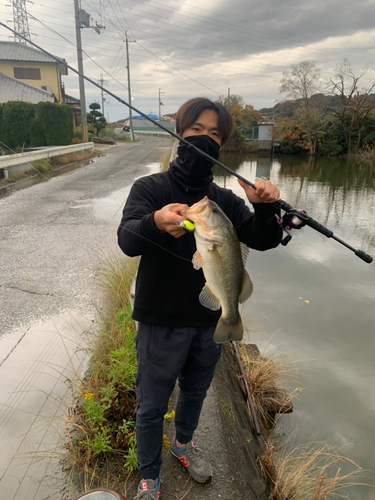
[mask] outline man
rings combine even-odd
[[[204,483],[212,477],[211,467],[192,439],[206,394],[212,380],[216,364],[221,354],[221,346],[213,342],[213,334],[221,311],[211,311],[200,304],[198,298],[205,282],[202,270],[196,271],[190,261],[196,249],[193,234],[184,232],[177,223],[183,217],[179,213],[206,196],[217,203],[233,223],[240,240],[252,248],[264,250],[278,246],[282,234],[275,217],[278,211],[272,204],[279,199],[279,189],[268,181],[260,180],[255,183],[256,190],[239,181],[254,209],[251,213],[242,199],[213,183],[212,162],[205,159],[184,145],[179,145],[177,158],[172,162],[168,171],[141,178],[134,183],[125,206],[118,236],[120,248],[129,256],[142,255],[138,271],[133,318],[138,321],[137,348],[138,373],[136,382],[138,399],[136,429],[138,466],[142,475],[136,500],[154,500],[160,498],[160,474],[164,413],[178,377],[180,390],[175,419],[176,434],[171,447],[172,454],[177,457],[196,481]],[[185,103],[176,114],[176,129],[178,134],[218,160],[221,145],[229,138],[232,127],[232,119],[225,107],[204,98],[195,98]]]

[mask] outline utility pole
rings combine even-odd
[[[161,92],[161,88],[159,88],[159,118],[160,122],[162,120],[161,113],[161,106],[164,106],[163,102],[161,101],[161,97],[166,94],[163,92]]]
[[[106,99],[104,97],[104,92],[102,87],[101,91],[102,109],[102,113],[104,117],[105,112],[104,111],[104,103]],[[104,80],[103,78],[103,74],[100,75],[100,80],[97,81],[100,83],[101,87],[108,84],[108,81]]]
[[[83,74],[84,74],[82,52],[81,29],[86,28],[93,28],[96,33],[100,34],[100,30],[106,28],[100,25],[92,26],[90,24],[90,14],[79,8],[78,0],[74,0],[75,16],[76,36],[77,50],[78,70],[81,75],[79,77],[80,101],[82,132],[82,138],[83,142],[88,142],[87,117],[86,107],[85,90]]]
[[[130,73],[129,52],[129,42],[127,34],[127,31],[125,31],[126,43],[127,68],[128,84],[128,101],[131,106],[131,92]],[[133,124],[132,119],[132,111],[130,107],[129,110],[129,119],[131,132],[131,136],[133,143],[135,139],[134,136]],[[136,40],[132,41],[133,42]]]
[[[230,88],[228,88],[228,93],[227,104],[227,108],[229,112],[230,110]]]

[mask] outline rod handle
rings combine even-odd
[[[319,232],[328,238],[330,238],[333,236],[333,232],[327,228],[310,217],[306,223],[308,226]]]
[[[355,255],[359,257],[361,259],[367,263],[371,263],[373,261],[373,257],[372,257],[368,254],[367,254],[361,250],[355,250]]]

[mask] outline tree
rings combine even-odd
[[[249,104],[245,104],[244,97],[237,95],[230,95],[229,98],[229,111],[233,118],[235,125],[240,126],[249,126],[253,125],[253,122],[257,122],[261,119],[261,114],[257,111],[255,111],[253,106]],[[219,101],[222,104],[228,109],[228,97],[220,96]]]
[[[90,131],[95,133],[98,138],[99,138],[99,134],[101,130],[102,130],[106,127],[107,123],[106,119],[102,113],[98,111],[101,107],[98,103],[94,102],[89,105],[90,110],[91,110],[87,117],[88,124],[89,124],[91,128]]]
[[[315,133],[317,128],[316,124],[319,120],[319,109],[311,104],[311,99],[312,95],[319,91],[320,85],[320,68],[317,67],[314,61],[301,61],[300,63],[293,65],[291,71],[283,72],[283,78],[281,79],[279,91],[282,93],[287,92],[287,99],[291,99],[295,101],[299,109],[299,122],[305,129],[310,154],[312,155],[316,152],[317,138]]]
[[[337,67],[333,78],[328,79],[328,92],[339,97],[339,103],[337,107],[326,106],[327,108],[336,119],[332,121],[333,125],[342,132],[345,142],[348,155],[355,149],[359,149],[366,127],[366,122],[369,120],[371,112],[375,109],[375,96],[371,94],[375,86],[375,82],[369,88],[360,88],[359,82],[367,72],[366,67],[357,77],[354,73],[348,60],[346,58]]]

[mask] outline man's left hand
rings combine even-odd
[[[238,178],[238,182],[244,190],[247,197],[250,203],[274,203],[279,200],[280,196],[280,192],[278,188],[273,184],[269,181],[265,181],[262,179],[260,179],[254,183],[256,189],[253,188],[239,179]]]

